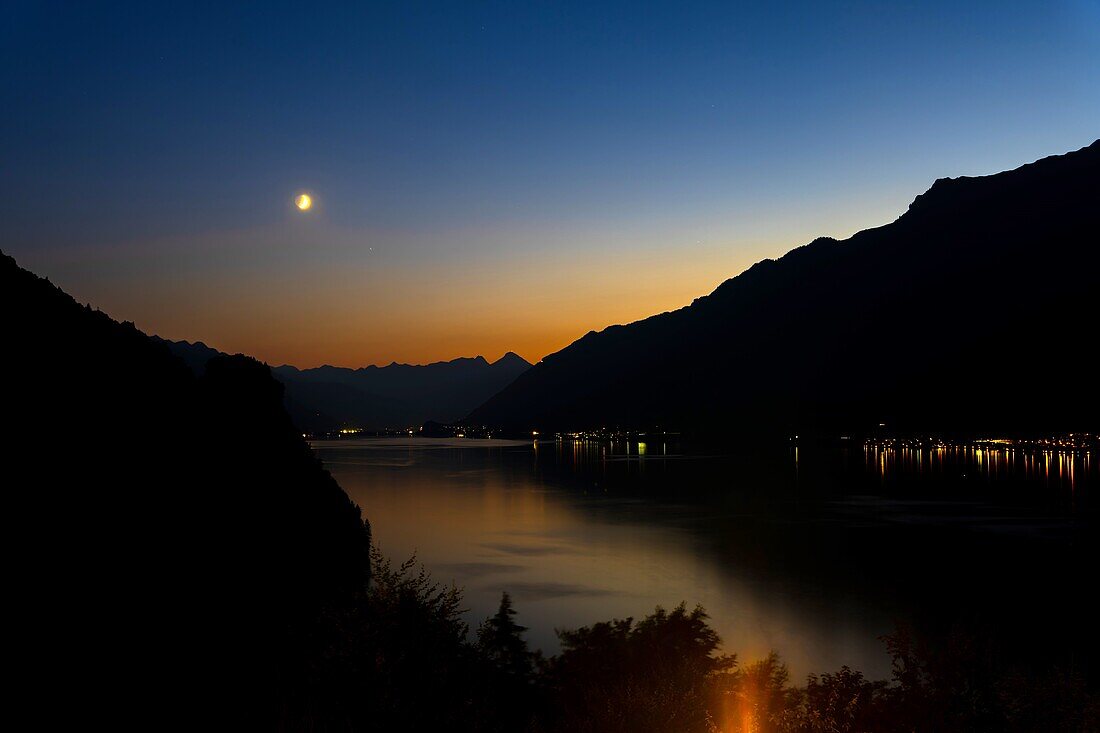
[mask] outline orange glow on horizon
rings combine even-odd
[[[822,231],[857,230],[845,217],[807,219],[805,232],[784,224],[741,222],[739,238],[730,240],[728,222],[696,222],[693,229],[671,224],[667,230],[628,220],[597,229],[540,224],[415,230],[346,229],[317,216],[318,202],[311,197],[307,217],[296,200],[291,218],[256,227],[171,236],[153,241],[135,239],[73,250],[60,257],[30,253],[20,264],[56,282],[80,302],[89,303],[121,321],[132,321],[145,332],[174,340],[201,341],[224,352],[248,354],[273,365],[357,367],[398,363],[420,364],[481,355],[492,362],[511,350],[533,363],[595,330],[625,324],[687,306],[762,259],[779,256]],[[871,213],[866,223],[879,223],[881,216]]]
[[[532,363],[564,348],[587,333],[687,306],[759,258],[734,261],[735,253],[717,249],[706,257],[688,258],[675,250],[624,257],[613,253],[591,255],[587,260],[543,254],[499,262],[422,265],[366,262],[355,267],[310,261],[289,274],[239,267],[192,274],[166,265],[140,289],[111,287],[72,289],[76,299],[94,304],[118,320],[132,320],[145,332],[174,340],[201,341],[224,352],[248,354],[273,365],[290,364],[302,368],[330,365],[353,367],[399,363],[421,364],[480,355],[492,362],[511,350]]]

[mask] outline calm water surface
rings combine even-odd
[[[558,649],[554,630],[651,612],[656,605],[703,604],[729,651],[748,661],[778,650],[797,677],[849,665],[877,677],[889,677],[890,667],[880,637],[900,623],[929,619],[1001,624],[1042,644],[1095,611],[1082,586],[1091,573],[1091,519],[1083,508],[1096,484],[1096,468],[1086,452],[1020,454],[970,450],[917,452],[853,449],[809,460],[805,450],[784,449],[771,456],[722,454],[684,455],[662,442],[624,444],[410,439],[316,441],[314,450],[372,523],[376,544],[396,562],[415,554],[437,580],[462,587],[471,626],[495,611],[502,591],[510,592],[532,644],[551,653]]]

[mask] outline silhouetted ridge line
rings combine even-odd
[[[509,384],[532,365],[513,352],[509,352],[491,364],[483,356],[465,357],[423,365],[391,364],[384,367],[372,365],[355,369],[328,365],[310,369],[301,369],[288,365],[273,368],[273,374],[286,386],[285,403],[299,430],[316,433],[351,427],[375,429],[418,427],[428,421],[454,422]],[[218,352],[200,343],[164,342],[197,373],[201,373],[206,361]]]
[[[1100,141],[1088,147],[991,176],[939,180],[894,222],[839,241],[822,237],[775,260],[761,261],[684,308],[589,334],[539,363],[468,416],[465,422],[516,431],[585,429],[602,426],[765,435],[862,430],[885,422],[896,428],[959,431],[1034,431],[1096,428],[1097,391],[1082,389],[1074,400],[1054,400],[1047,389],[1084,378],[1074,357],[1094,329],[1100,233]]]
[[[3,359],[6,494],[9,498],[10,540],[27,554],[13,574],[9,610],[19,634],[9,650],[32,699],[44,693],[66,701],[56,710],[38,706],[49,718],[110,719],[114,727],[163,727],[164,722],[234,722],[230,727],[269,728],[308,702],[311,670],[318,660],[316,641],[328,615],[353,604],[369,582],[369,530],[359,510],[314,457],[282,407],[282,388],[266,366],[246,357],[213,356],[198,377],[162,343],[77,301],[0,255],[0,319],[13,358]]]

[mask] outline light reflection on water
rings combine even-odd
[[[880,639],[905,612],[905,604],[886,592],[880,597],[861,586],[876,574],[829,559],[842,545],[880,541],[881,526],[934,526],[959,518],[925,517],[927,507],[863,497],[831,502],[823,513],[748,509],[740,503],[692,503],[679,497],[707,481],[735,494],[756,481],[732,470],[733,459],[709,457],[714,470],[690,473],[703,463],[652,437],[641,442],[559,441],[528,442],[409,439],[373,439],[314,443],[315,451],[371,522],[377,544],[395,561],[416,554],[438,580],[462,586],[472,627],[495,611],[502,591],[510,591],[532,644],[550,652],[557,650],[554,628],[570,628],[612,618],[645,615],[657,605],[703,604],[727,648],[749,661],[777,649],[798,676],[849,665],[877,677],[889,677],[889,665]],[[992,480],[1017,470],[1061,486],[1088,471],[1087,456],[1026,455],[1021,452],[868,448],[864,461],[884,482],[899,475],[967,471]],[[659,480],[673,492],[647,496],[623,489]],[[808,480],[795,447],[789,477],[796,483]],[[828,576],[800,570],[816,557],[829,571]],[[964,522],[986,509],[966,504]],[[901,585],[940,581],[903,577]],[[1005,525],[998,516],[988,522],[1003,531]]]
[[[876,469],[881,480],[887,481],[901,474],[928,474],[939,477],[954,471],[961,477],[971,478],[989,483],[1006,480],[1041,481],[1043,487],[1056,493],[1066,493],[1072,500],[1078,488],[1078,478],[1090,476],[1092,465],[1091,450],[1070,448],[1048,449],[1029,447],[1004,447],[973,445],[902,446],[896,447],[870,443],[863,446],[865,466]]]

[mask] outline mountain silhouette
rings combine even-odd
[[[198,377],[163,344],[84,305],[0,254],[0,319],[8,351],[0,365],[3,384],[4,479],[10,567],[8,583],[9,659],[20,671],[20,700],[39,728],[57,727],[71,715],[81,720],[110,720],[115,728],[207,727],[212,719],[244,729],[271,728],[297,706],[309,705],[302,697],[316,656],[319,621],[360,595],[369,579],[369,530],[355,505],[314,457],[282,407],[282,388],[266,366],[245,357],[213,356]],[[54,696],[54,704],[42,704],[41,695]]]
[[[334,417],[343,423],[356,424],[362,427],[395,427],[418,426],[428,421],[455,422],[505,387],[532,365],[511,351],[494,362],[489,362],[482,356],[418,365],[392,363],[386,367],[371,366],[355,369],[326,366],[303,370],[288,365],[274,368],[273,373],[287,385],[288,397]]]
[[[1024,431],[1096,429],[1100,414],[1091,348],[1096,340],[1097,294],[1100,290],[1100,143],[991,176],[939,179],[893,223],[858,233],[843,242],[822,237],[775,260],[761,261],[685,308],[589,334],[534,366],[468,416],[465,422],[516,431],[589,429],[603,426],[762,435],[866,430],[883,423],[899,430],[976,431]]]
[[[418,427],[428,421],[447,423],[455,422],[502,389],[532,365],[512,351],[491,363],[481,356],[417,365],[392,363],[386,367],[371,366],[355,369],[327,365],[304,370],[288,365],[273,367],[272,374],[285,385],[285,404],[296,424],[304,431],[323,432],[350,426],[369,429]],[[208,360],[222,353],[201,342],[162,341],[197,373],[201,374]]]

